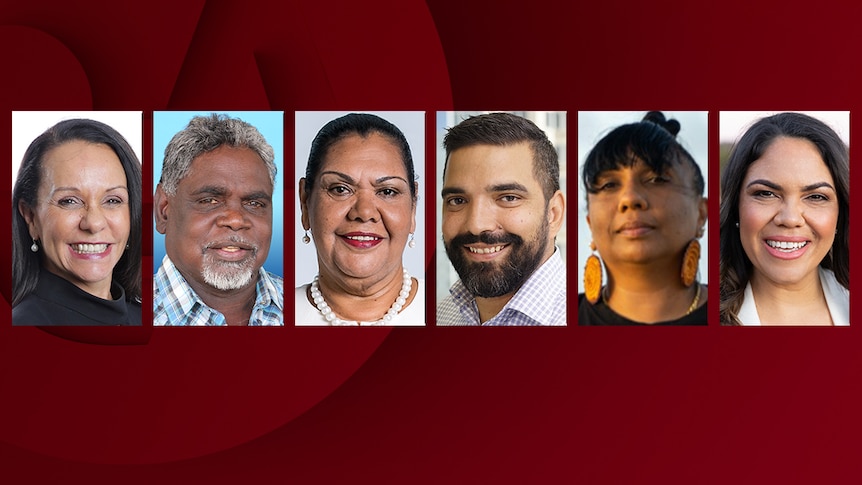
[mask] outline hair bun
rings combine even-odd
[[[643,121],[647,121],[652,122],[662,127],[675,137],[679,133],[681,126],[677,120],[673,119],[667,120],[664,114],[659,111],[650,111],[644,116]]]

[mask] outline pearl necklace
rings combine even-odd
[[[331,326],[342,326],[351,325],[355,326],[368,325],[389,325],[394,317],[399,313],[404,306],[412,288],[412,279],[407,270],[403,268],[403,281],[401,290],[395,301],[385,315],[380,319],[374,322],[364,322],[345,320],[338,318],[326,302],[319,288],[319,275],[316,276],[311,286],[311,296],[316,307]]]

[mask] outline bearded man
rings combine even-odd
[[[268,255],[272,236],[273,205],[272,200],[276,174],[273,149],[255,127],[241,120],[223,115],[195,116],[185,128],[174,136],[166,148],[161,178],[155,192],[153,201],[156,230],[165,236],[166,255],[154,278],[154,326],[283,325],[283,278],[266,271],[263,267]]]
[[[442,231],[446,252],[460,278],[452,287],[449,295],[437,306],[437,325],[510,326],[566,325],[566,269],[554,240],[564,221],[565,197],[560,190],[558,155],[546,134],[528,119],[508,113],[491,113],[468,118],[447,131],[443,143],[446,153],[442,192]]]

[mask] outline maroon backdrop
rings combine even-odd
[[[862,362],[862,321],[848,328],[737,329],[716,326],[717,271],[710,271],[711,326],[697,329],[623,328],[493,329],[314,329],[310,328],[45,330],[9,326],[11,280],[0,281],[4,320],[0,326],[0,482],[5,483],[211,483],[326,482],[821,483],[844,483],[859,475],[862,395],[856,387]],[[852,110],[860,109],[858,53],[862,8],[807,2],[702,2],[434,0],[197,2],[152,1],[138,7],[108,0],[79,7],[67,2],[9,2],[0,9],[1,138],[11,153],[11,110],[70,109],[143,110],[147,125],[153,110],[285,110],[286,151],[290,160],[294,110],[417,110],[527,109],[569,111],[570,167],[575,167],[577,110],[710,110],[711,142],[716,142],[718,110]],[[711,265],[717,269],[718,145],[711,145]],[[577,214],[576,177],[569,177],[569,215]],[[152,164],[151,131],[147,127],[143,163]],[[145,178],[145,212],[151,211],[152,180]],[[569,261],[569,285],[575,289],[578,261]],[[436,242],[432,217],[428,217],[428,248]],[[428,281],[433,281],[433,253],[428,250]],[[152,250],[146,241],[144,268],[151,266]],[[293,183],[286,183],[287,200],[296,200]],[[424,196],[437,197],[429,176]],[[568,217],[571,235],[580,221]],[[0,271],[11,274],[7,257]],[[8,208],[0,224],[10,225]]]

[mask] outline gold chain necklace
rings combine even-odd
[[[696,292],[694,298],[692,302],[688,308],[684,316],[691,314],[698,306],[701,295],[701,285],[697,282]],[[609,308],[610,308],[607,298],[607,285],[602,290],[601,294],[603,303]]]

